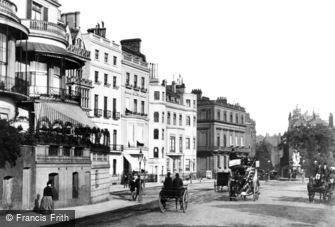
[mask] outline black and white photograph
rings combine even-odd
[[[0,227],[66,226],[123,227],[278,227],[335,227],[335,129],[334,125],[335,95],[335,1],[290,0],[8,0],[0,0]]]

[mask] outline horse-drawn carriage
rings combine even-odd
[[[185,213],[187,209],[188,203],[188,187],[187,185],[182,187],[176,188],[167,188],[169,189],[164,188],[163,187],[159,194],[159,205],[161,212],[163,212],[164,213],[167,209],[168,204],[167,203],[175,202],[176,211],[178,211],[178,202],[180,205],[180,209]]]
[[[329,202],[331,200],[332,194],[332,189],[333,179],[329,179],[324,177],[318,178],[317,176],[316,178],[310,177],[307,186],[309,201],[312,202],[314,201],[315,194],[319,192],[320,200],[327,201]]]
[[[258,200],[259,196],[259,188],[258,171],[256,167],[256,161],[251,161],[245,158],[235,159],[231,160],[229,164],[231,172],[231,178],[229,186],[229,194],[230,200],[235,200],[239,197],[245,200],[247,196],[252,196],[253,200]]]

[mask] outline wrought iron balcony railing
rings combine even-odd
[[[112,116],[113,118],[113,120],[119,120],[120,118],[120,112],[113,112]]]
[[[109,110],[104,110],[104,118],[108,119],[111,118],[111,111]]]
[[[28,94],[28,85],[29,85],[28,81],[20,78],[18,73],[17,76],[18,77],[12,78],[7,77],[3,76],[0,76],[0,91],[4,91],[8,92],[17,93],[27,96]]]
[[[122,145],[112,144],[111,147],[111,151],[121,151],[121,153],[124,149],[124,146]]]
[[[99,109],[95,108],[94,111],[94,116],[97,117],[101,117],[102,115],[102,109]]]
[[[51,98],[58,99],[65,101],[68,100],[78,102],[80,102],[80,92],[78,91],[70,90],[62,88],[53,87],[39,86],[30,86],[29,89],[29,96],[35,98],[43,97],[47,97]]]

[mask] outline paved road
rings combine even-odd
[[[153,226],[257,226],[335,226],[335,198],[329,204],[319,203],[318,201],[314,203],[309,203],[306,190],[306,185],[296,182],[286,182],[273,181],[269,182],[262,182],[260,199],[255,202],[250,198],[245,201],[241,200],[237,201],[229,201],[227,192],[213,192],[213,183],[204,183],[189,185],[190,201],[187,212],[185,214],[180,211],[176,212],[173,205],[170,211],[162,214],[159,210],[157,201],[144,205],[140,204],[137,206],[130,208],[85,218],[77,221],[77,226],[140,226],[140,227]],[[157,197],[159,188],[146,189],[143,201]],[[129,199],[129,192],[113,193],[114,198]]]

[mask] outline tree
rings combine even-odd
[[[267,161],[271,160],[271,155],[272,145],[264,139],[263,140],[257,143],[256,146],[256,154],[255,157],[257,158],[255,159],[260,161],[260,168],[265,170],[269,170],[270,166],[269,162]]]
[[[8,122],[5,120],[1,120],[0,118],[0,168],[4,168],[7,161],[10,165],[11,166],[15,166],[16,160],[20,156],[21,152],[20,151],[20,147],[21,141],[19,131],[14,127],[10,126]]]
[[[331,155],[330,150],[332,143],[333,139],[333,135],[332,130],[328,127],[323,125],[319,125],[313,126],[309,125],[305,126],[304,125],[297,127],[293,128],[284,134],[291,149],[292,148],[297,149],[302,157],[302,160],[305,160],[305,167],[310,170],[312,168],[312,164],[315,160],[321,163],[325,162],[330,165],[334,162]]]

